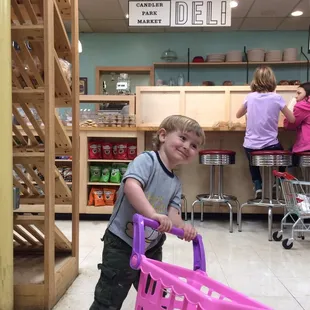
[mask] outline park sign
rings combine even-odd
[[[181,1],[175,0],[152,1],[152,0],[143,1],[129,0],[129,26],[136,26],[145,27],[149,26],[156,27],[223,27],[231,26],[231,13],[230,0],[203,0],[199,1],[193,0],[185,0]]]

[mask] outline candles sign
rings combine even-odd
[[[177,0],[149,1],[139,1],[129,0],[129,26],[150,26],[173,27],[218,27],[231,26],[231,8],[229,4],[230,0],[185,0],[181,1]]]

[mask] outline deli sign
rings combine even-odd
[[[202,0],[198,1],[194,0],[182,0],[184,1],[172,0],[154,1],[150,0],[144,1],[129,0],[129,26],[148,26],[171,27],[218,27],[231,26],[231,13],[230,0]]]

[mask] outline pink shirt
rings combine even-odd
[[[310,151],[310,100],[306,101],[307,100],[303,100],[296,103],[293,111],[295,118],[295,123],[289,123],[287,119],[284,120],[284,127],[289,130],[296,130],[297,132],[296,139],[295,143],[293,147],[293,152],[297,152]]]
[[[280,111],[285,107],[285,102],[281,95],[274,92],[263,93],[253,92],[246,97],[244,104],[247,110],[247,118],[246,133],[243,146],[247,148],[259,150],[279,143],[277,136],[278,136],[278,124]]]

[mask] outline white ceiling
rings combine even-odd
[[[232,9],[232,25],[231,27],[181,28],[159,27],[128,27],[128,20],[125,16],[128,12],[128,0],[79,0],[79,22],[80,32],[102,32],[106,33],[117,32],[159,32],[216,31],[234,31],[257,30],[308,30],[310,23],[310,0],[239,0],[239,6]],[[300,17],[291,17],[290,13],[295,10],[300,10],[305,13]]]

